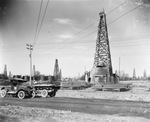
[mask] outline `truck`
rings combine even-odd
[[[6,96],[7,95],[12,95],[14,97],[18,97],[20,99],[24,99],[26,97],[34,98],[35,96],[39,96],[45,98],[49,96],[49,97],[53,97],[57,94],[56,93],[60,88],[60,86],[53,84],[47,83],[41,82],[43,83],[35,83],[31,85],[29,85],[29,82],[20,78],[15,78],[8,80],[3,80],[5,81],[1,82],[0,87],[0,97],[2,98]]]
[[[31,85],[34,87],[35,91],[35,96],[40,96],[44,98],[49,97],[53,97],[57,94],[56,93],[60,88],[61,87],[54,84],[47,84],[49,83],[38,84],[38,83],[36,84]]]
[[[24,99],[26,97],[33,97],[31,98],[35,97],[35,92],[34,87],[30,86],[29,83],[28,84],[25,80],[18,78],[12,78],[14,79],[0,80],[2,81],[0,85],[0,97],[2,98],[6,96],[7,95],[12,95],[14,97],[18,97],[20,99]]]

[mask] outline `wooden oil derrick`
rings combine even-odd
[[[3,73],[7,78],[7,65],[5,63],[4,69],[4,73]]]
[[[133,80],[137,79],[136,78],[136,72],[134,67],[133,72]]]
[[[106,19],[106,15],[104,12],[104,11],[99,14],[100,18],[99,24],[98,26],[98,30],[96,44],[96,48],[94,60],[94,64],[91,72],[91,76],[92,82],[93,82],[97,81],[95,82],[109,83],[113,82],[112,78],[110,77],[113,76],[112,65],[111,60],[111,56],[109,43],[107,27]]]
[[[54,79],[55,81],[60,80],[60,73],[58,63],[58,59],[55,60],[54,73],[53,72]]]

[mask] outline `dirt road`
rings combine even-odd
[[[79,112],[93,114],[101,114],[127,116],[134,116],[141,117],[150,118],[150,103],[148,102],[142,102],[124,101],[113,100],[95,99],[87,99],[69,98],[61,97],[63,98],[58,97],[52,98],[43,98],[25,99],[21,100],[17,98],[9,97],[5,97],[7,98],[0,99],[0,106],[13,105],[28,107],[34,107],[47,108],[61,110],[70,110],[73,112]]]

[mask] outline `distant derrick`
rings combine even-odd
[[[146,68],[143,73],[142,80],[147,80],[148,79],[146,71]]]
[[[12,74],[10,70],[9,72],[9,79],[13,78],[12,77]]]
[[[133,70],[133,79],[136,79],[136,75],[135,68]]]
[[[4,69],[4,73],[3,73],[6,77],[7,75],[7,65],[5,63]]]
[[[61,79],[61,70],[59,70],[58,59],[56,59],[55,62],[54,71],[53,75],[54,77],[55,82],[56,81]]]

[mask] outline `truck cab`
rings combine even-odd
[[[4,84],[0,87],[2,87],[1,90],[1,97],[5,97],[7,93],[7,95],[12,95],[13,97],[17,97],[21,99],[23,99],[27,96],[32,97],[34,97],[34,88],[29,85],[29,82],[25,81],[25,80],[18,78],[15,78],[11,79],[7,81],[7,85],[5,80]]]

